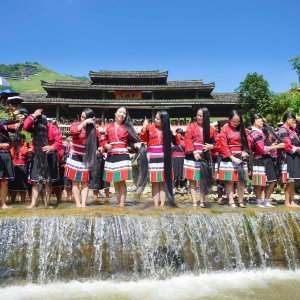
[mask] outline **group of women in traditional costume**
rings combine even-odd
[[[89,108],[82,111],[81,120],[72,124],[70,130],[72,138],[68,152],[63,163],[59,163],[62,149],[62,135],[56,126],[47,121],[42,109],[38,109],[19,124],[10,125],[0,121],[0,158],[1,202],[2,208],[8,208],[5,202],[9,187],[13,198],[15,193],[27,188],[26,174],[32,187],[32,200],[28,208],[37,206],[37,199],[42,186],[45,193],[45,206],[49,207],[51,184],[60,180],[63,175],[59,168],[63,168],[64,179],[72,183],[72,191],[77,207],[86,207],[90,182],[103,187],[103,182],[114,183],[116,198],[120,207],[125,207],[127,190],[126,181],[132,179],[131,161],[129,152],[138,153],[139,176],[137,194],[141,194],[147,182],[150,181],[152,186],[152,197],[155,206],[164,206],[167,199],[170,206],[176,206],[173,188],[174,180],[183,185],[188,179],[191,193],[192,206],[205,208],[205,196],[211,192],[212,181],[222,182],[226,187],[229,204],[233,209],[238,206],[244,209],[244,193],[250,170],[258,207],[271,207],[269,200],[281,173],[282,182],[286,184],[285,193],[285,206],[298,207],[294,200],[295,181],[300,178],[300,140],[296,125],[296,116],[289,113],[284,116],[284,123],[277,133],[265,123],[263,118],[258,113],[252,116],[250,128],[245,128],[241,113],[235,110],[230,112],[227,122],[218,133],[210,125],[210,115],[208,109],[204,107],[197,110],[196,121],[189,124],[184,135],[179,129],[176,133],[171,132],[169,115],[165,110],[158,111],[152,125],[146,119],[139,134],[134,130],[128,111],[125,107],[119,107],[115,114],[115,122],[110,124],[102,134],[95,126],[95,113]],[[33,138],[32,145],[27,146],[18,128],[31,132]],[[11,148],[8,130],[16,130]],[[197,182],[200,187],[200,201],[197,201]],[[238,196],[238,205],[233,199],[236,188]],[[26,170],[26,159],[30,156],[29,170]],[[278,163],[280,156],[282,164]],[[16,186],[21,182],[21,187]]]

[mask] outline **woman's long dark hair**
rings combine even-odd
[[[169,114],[164,110],[162,110],[158,112],[160,115],[162,127],[163,134],[163,138],[164,160],[164,169],[165,179],[166,191],[166,195],[169,201],[170,206],[176,207],[177,206],[174,198],[173,190],[172,169],[172,150],[171,152],[172,135],[170,127],[170,121]]]
[[[238,127],[235,129],[239,130],[241,136],[242,144],[243,151],[247,151],[245,152],[249,153],[249,147],[247,138],[246,131],[242,116],[241,112],[240,112],[236,110],[231,110],[228,117],[230,121],[234,116],[238,116],[240,119],[240,123]]]
[[[12,139],[12,146],[14,147],[14,151],[17,155],[19,154],[22,142],[23,141],[25,140],[25,135],[21,133],[21,131],[19,128],[15,133]]]
[[[139,168],[139,177],[137,183],[137,189],[136,194],[137,192],[138,197],[140,197],[146,186],[148,178],[148,168],[147,149],[146,147],[143,143],[138,151],[139,153],[139,160],[138,164]],[[133,126],[132,120],[131,120],[129,112],[125,107],[122,106],[117,109],[124,108],[126,111],[126,117],[123,123],[129,135],[130,139],[133,143],[140,142],[142,142],[139,136],[135,130]]]
[[[201,155],[204,160],[199,160],[200,166],[201,175],[201,179],[203,182],[202,186],[205,190],[205,194],[207,194],[210,192],[212,184],[212,173],[210,169],[212,162],[210,151],[203,151]],[[203,122],[202,126],[203,130],[203,144],[210,143],[210,115],[209,110],[205,107],[200,107],[197,112],[197,115],[200,110],[201,110],[203,114]]]
[[[206,107],[202,107],[198,109],[197,113],[198,113],[200,109],[203,113],[203,126],[202,124],[203,130],[203,136],[204,144],[210,142],[210,115],[209,111]]]
[[[85,128],[86,132],[86,162],[89,169],[94,169],[97,161],[97,155],[96,153],[98,148],[97,133],[96,129],[94,124],[87,124]],[[93,110],[89,108],[85,108],[82,113],[85,113],[86,119],[93,118],[95,118],[95,114]]]
[[[47,157],[47,153],[43,151],[43,147],[48,145],[48,123],[47,119],[45,115],[41,115],[36,118],[34,125],[33,134],[34,157],[34,162],[37,166],[37,170],[39,177],[40,180],[48,180],[50,177],[50,170]]]

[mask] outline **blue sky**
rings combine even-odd
[[[290,84],[297,81],[297,77],[288,60],[300,53],[300,29],[299,23],[300,1],[296,0],[198,0],[148,0],[105,0],[10,0],[1,2],[0,63],[8,64],[29,61],[36,61],[45,66],[62,74],[72,74],[78,76],[87,76],[90,70],[96,71],[101,69],[118,70],[154,70],[169,71],[169,80],[201,79],[206,83],[214,81],[216,85],[215,92],[232,92],[245,77],[247,73],[256,72],[263,74],[270,84],[270,88],[275,92],[282,92],[290,89]]]

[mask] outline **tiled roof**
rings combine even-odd
[[[141,106],[158,105],[181,105],[183,106],[189,104],[238,104],[238,93],[215,93],[210,95],[210,96],[197,99],[142,99],[144,100],[124,99],[120,100],[114,99],[89,99],[67,98],[61,98],[47,97],[47,94],[27,93],[22,93],[20,96],[24,99],[24,103],[51,104],[72,104],[101,105],[137,105]]]
[[[60,80],[53,83],[49,83],[41,80],[41,86],[47,90],[54,89],[71,89],[102,90],[112,90],[110,89],[117,90],[154,90],[175,89],[179,88],[196,89],[212,89],[216,86],[214,82],[208,84],[204,84],[202,80],[196,80],[174,81],[168,81],[167,84],[161,85],[105,85],[93,84],[89,81],[76,81],[71,80],[65,81]]]
[[[90,71],[89,74],[90,77],[107,78],[151,78],[162,77],[166,77],[168,76],[168,72],[160,72],[159,70],[147,71],[115,71],[105,70],[101,70],[99,71]]]

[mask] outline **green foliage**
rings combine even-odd
[[[88,77],[84,76],[76,76],[69,74],[64,75],[67,76],[68,76],[75,79],[83,81],[87,81],[90,79]]]
[[[269,83],[262,77],[264,76],[257,73],[248,73],[244,81],[240,83],[239,87],[236,90],[237,93],[239,93],[239,101],[241,105],[244,118],[245,122],[249,122],[250,118],[253,113],[259,113],[263,115],[266,115],[270,108],[272,101],[272,93],[269,88]]]
[[[24,130],[21,131],[21,132],[25,137],[25,143],[31,143],[32,141],[32,137],[31,133],[28,132]]]
[[[297,74],[300,75],[300,56],[298,55],[293,58],[289,59],[289,62],[291,62],[291,66],[292,64],[294,70],[296,70]]]
[[[20,76],[23,71],[25,67],[24,64],[19,64],[20,63],[16,64],[9,64],[11,65],[0,64],[0,73],[3,74],[9,74],[11,77],[15,77]]]
[[[0,119],[6,119],[7,118],[7,114],[6,114],[4,106],[1,104],[0,105]]]
[[[300,56],[298,55],[290,59],[289,60],[289,61],[291,64],[294,70],[295,70],[299,77],[298,76],[299,82],[300,85]]]
[[[267,120],[271,125],[276,126],[278,122],[281,122],[282,120],[283,115],[288,112],[291,112],[299,116],[300,112],[300,93],[297,89],[297,87],[294,87],[289,91],[285,93],[274,95],[273,95],[270,106],[268,112],[269,113],[265,115],[267,118]]]

